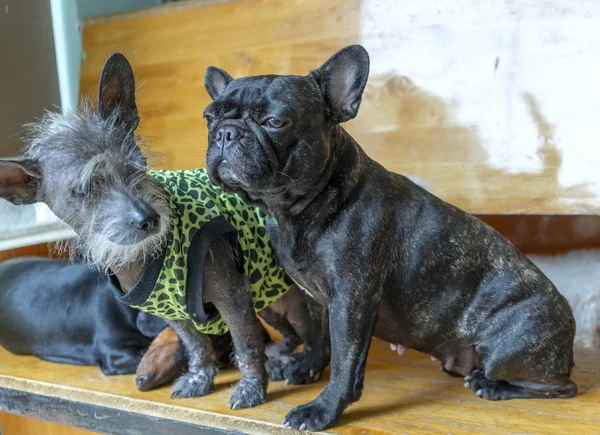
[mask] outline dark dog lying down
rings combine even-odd
[[[164,320],[142,313],[116,301],[107,279],[84,264],[72,264],[68,261],[26,257],[13,259],[0,264],[0,281],[2,285],[0,311],[0,344],[7,350],[16,354],[34,355],[44,360],[79,365],[97,365],[105,375],[131,374],[135,372],[143,354],[155,336],[167,326]]]
[[[41,257],[23,257],[0,263],[0,346],[13,353],[24,355],[34,355],[44,360],[69,364],[98,366],[105,375],[134,374],[153,339],[167,326],[164,320],[141,312],[117,301],[106,276],[80,263],[73,264],[65,260],[53,260]],[[148,390],[169,382],[182,373],[183,357],[173,358],[176,354],[171,343],[163,342],[154,343],[154,351],[138,371],[138,389]],[[161,351],[173,354],[169,358],[156,360],[155,355]]]

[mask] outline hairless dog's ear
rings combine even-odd
[[[330,111],[331,120],[336,123],[341,123],[353,119],[357,114],[369,73],[369,57],[367,52],[361,45],[352,45],[342,49],[335,54],[317,70],[311,72],[311,76],[317,81]]]
[[[219,68],[213,66],[209,66],[206,70],[204,80],[205,87],[210,97],[214,100],[218,98],[223,92],[227,86],[233,79],[227,72]]]
[[[98,109],[101,116],[105,119],[117,113],[119,121],[132,130],[136,129],[139,123],[139,118],[135,98],[135,81],[132,68],[126,57],[120,53],[114,53],[109,57],[104,66],[101,76],[99,87],[99,94]]]
[[[41,173],[36,161],[30,160],[16,160],[0,159],[0,197],[7,200],[16,205],[32,204],[40,201],[39,195],[41,180]]]

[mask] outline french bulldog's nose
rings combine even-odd
[[[146,232],[150,232],[154,230],[159,227],[160,221],[160,217],[154,209],[147,205],[143,204],[144,205],[139,205],[132,210],[131,217],[131,225],[135,228]]]
[[[226,126],[218,130],[216,138],[217,139],[217,143],[220,148],[225,148],[229,146],[233,141],[239,140],[242,136],[241,132],[236,128],[232,126]]]

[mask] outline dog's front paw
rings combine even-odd
[[[283,360],[283,377],[285,380],[286,384],[297,385],[314,383],[319,380],[326,366],[318,356],[312,352],[307,350],[302,350],[302,351],[286,356]]]
[[[137,368],[140,363],[140,356],[138,353],[130,352],[130,353],[114,355],[108,355],[104,357],[100,364],[100,369],[105,376],[124,375],[136,373]]]
[[[230,399],[230,409],[240,409],[253,407],[261,404],[266,401],[266,383],[260,378],[243,378],[236,386],[234,391]]]
[[[128,375],[134,373],[135,373],[135,369],[132,364],[132,366],[128,367],[101,367],[101,369],[102,373],[106,376],[124,375]]]
[[[189,372],[179,377],[173,386],[173,390],[171,398],[179,398],[202,397],[214,391],[214,379],[215,373],[211,370],[202,370],[195,373]]]
[[[336,411],[337,407],[332,403],[326,403],[322,398],[318,398],[307,404],[297,407],[288,413],[284,421],[284,426],[293,428],[298,430],[321,431],[331,426],[339,417],[339,413]]]

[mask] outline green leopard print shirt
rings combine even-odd
[[[228,332],[228,326],[220,315],[213,316],[207,323],[201,324],[197,323],[188,311],[188,299],[186,283],[189,277],[187,263],[189,249],[194,236],[207,224],[224,217],[237,233],[238,248],[243,254],[243,269],[250,281],[255,312],[257,312],[276,300],[289,290],[292,283],[279,266],[275,253],[267,237],[265,223],[265,216],[259,209],[244,204],[237,195],[227,194],[218,187],[212,185],[205,169],[179,171],[150,170],[149,174],[157,179],[164,187],[170,197],[170,204],[173,214],[173,229],[160,271],[151,292],[152,284],[145,282],[139,283],[127,294],[116,293],[118,299],[137,309],[165,319],[179,320],[190,319],[199,331],[208,334],[220,335]],[[144,281],[145,272],[139,281]]]

